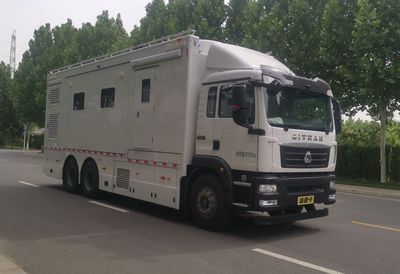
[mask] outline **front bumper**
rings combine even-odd
[[[260,225],[266,225],[285,224],[307,219],[317,218],[327,216],[329,211],[327,207],[323,209],[310,211],[299,213],[292,214],[288,214],[284,215],[271,217],[257,216],[253,217],[253,220],[255,224]]]
[[[270,212],[273,211],[277,212],[290,208],[292,209],[298,207],[298,198],[304,196],[313,196],[313,204],[323,204],[327,205],[335,203],[336,201],[333,195],[336,194],[336,190],[330,187],[330,182],[335,180],[335,175],[331,174],[315,175],[301,175],[282,174],[276,175],[266,174],[252,176],[251,181],[246,190],[244,186],[234,186],[234,200],[238,204],[247,205],[246,211]],[[272,193],[259,192],[259,186],[263,184],[277,185],[277,191]],[[276,201],[277,205],[265,206],[260,206],[260,201]],[[307,213],[314,214],[311,209],[312,205],[306,205]]]

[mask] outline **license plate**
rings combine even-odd
[[[299,196],[297,199],[297,205],[302,205],[313,204],[314,202],[314,195],[311,195],[307,196]]]

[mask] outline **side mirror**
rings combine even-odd
[[[239,85],[237,86],[233,86],[232,91],[232,113],[234,122],[239,125],[248,128],[248,119],[247,98],[247,87],[244,85]]]
[[[336,134],[338,134],[342,131],[342,127],[341,110],[340,103],[336,100],[334,99],[332,100],[333,108],[334,119]]]

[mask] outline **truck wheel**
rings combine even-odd
[[[99,174],[98,169],[96,164],[93,160],[89,160],[89,161],[85,163],[83,168],[82,171],[81,183],[83,192],[86,197],[91,198],[97,198],[99,195]]]
[[[227,203],[227,192],[224,190],[220,181],[217,177],[211,174],[199,176],[194,183],[191,195],[190,207],[193,218],[196,224],[203,228],[210,230],[220,230],[226,228],[232,220],[231,206]]]
[[[79,169],[76,160],[73,158],[69,158],[65,164],[63,171],[63,185],[68,192],[74,193],[78,193],[79,189]]]

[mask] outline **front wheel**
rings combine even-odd
[[[222,186],[222,184],[216,176],[211,174],[199,176],[194,183],[191,195],[190,207],[193,218],[197,225],[208,230],[220,230],[225,228],[230,224],[232,217],[231,206],[228,204],[227,193]]]
[[[89,198],[97,198],[99,195],[99,174],[98,169],[96,164],[93,160],[89,160],[84,166],[82,172],[81,182],[82,186],[82,190],[85,196]]]

